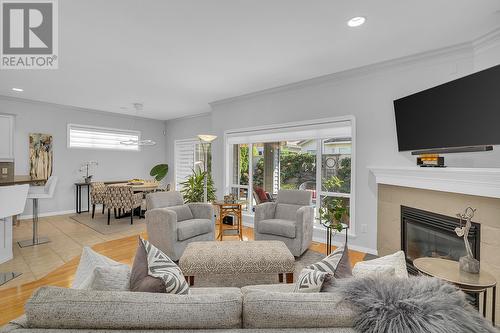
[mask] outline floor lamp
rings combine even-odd
[[[207,203],[208,201],[208,190],[207,186],[208,172],[208,146],[218,137],[214,135],[203,134],[199,134],[198,137],[202,145],[204,154],[204,173],[205,171],[204,180],[204,202]]]

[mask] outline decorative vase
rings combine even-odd
[[[459,258],[459,267],[461,271],[474,274],[478,274],[480,270],[480,262],[476,259],[469,256],[463,256]]]
[[[84,178],[85,183],[89,184],[90,183],[91,183],[92,176],[88,176]]]

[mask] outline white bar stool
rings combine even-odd
[[[49,239],[45,237],[38,237],[38,199],[49,199],[53,197],[55,190],[56,185],[58,180],[56,176],[51,176],[49,178],[44,186],[31,186],[29,189],[27,198],[33,200],[33,235],[32,239],[20,241],[18,243],[20,247],[25,247],[43,244],[49,242]]]
[[[18,215],[24,211],[29,185],[0,186],[0,264],[13,259],[12,242],[13,235],[12,230],[12,216]],[[22,273],[10,272],[0,272],[0,286],[20,275]]]

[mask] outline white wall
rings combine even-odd
[[[270,90],[212,104],[213,110],[211,116],[212,132],[222,138],[225,130],[247,127],[346,115],[354,115],[356,119],[356,213],[357,237],[349,242],[356,248],[375,253],[377,246],[377,191],[374,179],[368,170],[369,166],[415,166],[415,158],[408,153],[398,153],[393,105],[393,100],[474,72],[477,66],[500,64],[500,57],[485,52],[476,63],[475,56],[479,51],[471,46],[463,46],[390,62],[348,72],[302,82],[285,87]],[[446,159],[449,166],[483,167],[500,167],[500,146],[493,152],[448,155]],[[220,196],[223,188],[223,140],[218,138],[213,147],[213,166],[215,182]],[[205,115],[203,119],[192,118],[178,122],[167,122],[167,129],[175,124],[177,133],[190,132],[202,122],[209,124]],[[366,225],[367,232],[360,233],[362,224]],[[169,141],[167,149],[171,151],[174,147]],[[489,49],[495,52],[498,49],[489,45]],[[168,154],[167,160],[173,165],[169,158],[174,155]]]
[[[174,144],[175,140],[188,139],[196,138],[198,134],[208,134],[212,131],[211,120],[211,114],[204,114],[199,116],[182,118],[171,120],[166,122],[166,134],[167,152],[166,159],[169,165],[169,170],[166,180],[173,187],[175,183],[174,176],[174,169],[175,165],[174,160]]]
[[[58,176],[59,182],[53,199],[40,201],[39,208],[41,215],[53,212],[73,211],[75,207],[75,188],[74,183],[83,180],[78,170],[83,162],[91,160],[98,161],[99,165],[95,170],[95,180],[124,180],[132,178],[149,178],[149,170],[157,163],[164,162],[166,148],[163,132],[165,128],[164,122],[159,120],[140,119],[108,113],[74,109],[42,103],[34,103],[0,98],[0,113],[16,114],[14,146],[15,170],[15,175],[29,175],[28,140],[29,133],[44,133],[53,135],[54,175]],[[144,138],[150,138],[157,142],[156,146],[142,148],[141,152],[129,152],[67,148],[67,123],[85,124],[106,127],[141,130]],[[24,215],[31,215],[31,203],[27,203]]]

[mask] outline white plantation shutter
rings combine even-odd
[[[186,178],[192,174],[193,172],[195,160],[195,148],[198,141],[196,140],[177,140],[175,143],[175,186],[176,190],[181,190],[181,187],[180,183],[186,180]]]
[[[98,127],[84,125],[68,124],[68,148],[80,148],[103,149],[116,150],[139,151],[139,145],[127,145],[121,144],[121,142],[133,140],[136,141],[140,140],[140,131],[135,131],[118,129]]]

